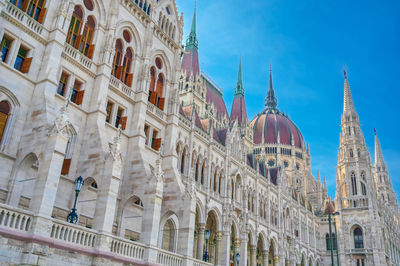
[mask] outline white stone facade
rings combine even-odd
[[[309,149],[299,131],[297,140],[292,134],[297,128],[288,126],[289,136],[279,133],[276,141],[254,144],[255,132],[245,113],[243,121],[229,117],[219,89],[206,74],[199,72],[195,20],[185,50],[181,45],[183,38],[183,18],[173,0],[50,0],[44,1],[0,0],[0,28],[1,50],[0,74],[0,264],[49,265],[236,265],[235,255],[240,253],[239,265],[330,265],[330,253],[326,250],[327,216],[321,216],[328,202],[326,185],[312,176]],[[352,106],[351,115],[355,114],[356,120],[342,120],[341,154],[338,158],[338,184],[347,183],[346,196],[338,188],[335,201],[339,254],[341,265],[358,265],[357,259],[363,260],[366,265],[400,265],[400,238],[398,205],[379,146],[375,169],[371,165],[355,111]],[[75,200],[75,179],[81,175],[85,181],[77,200],[78,224],[65,222]],[[366,193],[358,182],[360,196],[350,197],[351,171],[365,177]],[[266,103],[265,113],[291,123],[288,117]],[[354,247],[354,226],[362,228],[364,247]],[[347,121],[359,133],[359,138],[346,137]],[[197,58],[188,69],[183,57],[194,52]],[[350,145],[355,153],[360,148],[360,156],[350,158]],[[345,87],[345,107],[351,97]],[[273,97],[272,76],[268,97]],[[208,240],[203,237],[205,232],[211,233]]]

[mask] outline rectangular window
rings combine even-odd
[[[12,41],[12,39],[4,35],[2,40],[1,43],[1,49],[0,49],[2,54],[1,55],[1,59],[4,63],[6,61],[8,53],[10,49]]]
[[[159,151],[161,146],[161,138],[157,138],[158,136],[158,132],[157,130],[153,130],[152,141],[151,146],[154,150]]]
[[[26,48],[22,46],[20,46],[16,60],[14,66],[14,68],[22,72],[23,73],[27,73],[29,70],[31,64],[32,58],[27,58],[27,57],[29,50]]]
[[[57,93],[62,96],[65,96],[66,88],[69,77],[68,73],[62,72],[62,74],[60,78],[59,83],[57,90]]]
[[[78,105],[81,105],[83,100],[84,92],[84,90],[81,90],[82,82],[75,80],[72,90],[71,99],[71,101]]]
[[[145,124],[144,128],[144,132],[146,137],[146,142],[145,140],[146,145],[148,145],[149,131],[149,126]]]
[[[124,109],[120,107],[118,107],[116,118],[115,123],[115,127],[119,128],[118,127],[120,123],[121,124],[124,111]]]
[[[112,123],[110,122],[111,120],[111,119],[113,107],[114,104],[112,102],[108,101],[107,103],[106,112],[106,122],[108,123]]]
[[[23,9],[24,3],[24,2],[28,2],[28,0],[11,0],[10,2],[16,6],[21,9]]]

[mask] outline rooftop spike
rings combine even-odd
[[[235,90],[235,96],[244,96],[244,91],[242,79],[242,61],[240,57],[240,60],[238,74],[237,84]]]
[[[347,73],[348,72],[344,71],[344,100],[343,113],[355,111],[351,92],[347,77]]]
[[[188,49],[193,48],[197,50],[198,48],[198,43],[196,31],[196,1],[195,3],[194,12],[192,21],[191,30],[191,31],[187,40],[186,45],[186,49]]]
[[[380,164],[384,164],[384,162],[381,147],[377,134],[376,129],[374,129],[375,137],[375,165],[379,163]]]
[[[269,82],[269,86],[266,99],[265,100],[265,105],[267,108],[268,109],[275,109],[277,105],[277,100],[275,96],[275,93],[273,88],[272,73],[272,65],[270,65],[270,73]]]

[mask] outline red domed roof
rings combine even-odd
[[[253,119],[251,125],[253,128],[253,140],[254,144],[276,144],[293,145],[298,148],[303,148],[303,138],[299,130],[293,122],[286,116],[282,114],[277,110],[274,112],[264,112]],[[291,141],[293,138],[293,144]]]

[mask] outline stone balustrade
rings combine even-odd
[[[64,45],[64,54],[68,56],[68,57],[72,59],[77,63],[87,69],[93,72],[92,70],[93,62],[92,60],[84,55],[78,50],[71,46],[70,44],[66,43]]]
[[[346,198],[342,199],[342,207],[345,208],[367,208],[368,206],[368,199],[365,195],[365,197],[354,198],[350,199]]]
[[[33,215],[31,212],[14,209],[10,206],[2,204],[0,204],[0,227],[3,227],[9,229],[20,231],[29,231],[30,229],[31,224]]]
[[[160,265],[175,266],[182,266],[183,264],[184,257],[174,253],[164,250],[159,250],[157,256],[157,263],[162,264]]]
[[[34,32],[40,35],[42,34],[44,28],[43,25],[38,22],[29,16],[23,11],[19,8],[10,2],[7,2],[7,5],[5,9],[6,13],[13,18],[17,20],[17,21],[25,26]]]
[[[147,110],[154,114],[161,119],[164,120],[164,112],[157,107],[153,104],[149,102],[148,101]]]
[[[110,251],[110,252],[114,253],[118,255],[124,256],[140,260],[143,260],[146,247],[142,244],[124,239],[115,237],[114,236],[111,242]]]
[[[79,245],[87,247],[94,247],[96,243],[97,233],[96,231],[92,230],[79,226],[65,222],[59,221],[54,221],[51,231],[50,237],[58,240]]]
[[[118,90],[122,92],[129,97],[132,97],[134,92],[134,90],[129,87],[118,79],[112,75],[111,76],[110,81],[110,85]]]

